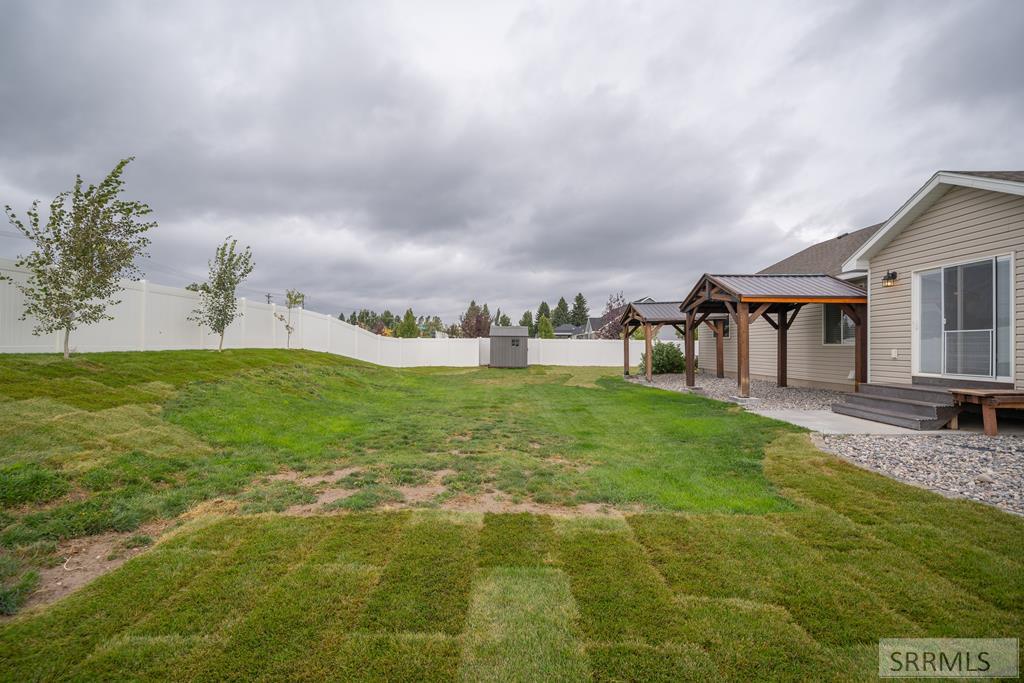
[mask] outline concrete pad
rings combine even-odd
[[[792,409],[776,410],[762,410],[754,409],[749,411],[773,419],[791,423],[818,432],[826,434],[864,434],[875,435],[898,434],[920,434],[924,432],[867,420],[851,416],[835,413],[830,410],[796,410]]]

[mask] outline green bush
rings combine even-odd
[[[685,372],[685,357],[681,349],[674,343],[655,341],[652,353],[653,361],[652,374],[681,373]],[[646,370],[646,354],[642,354],[640,364],[641,371]]]

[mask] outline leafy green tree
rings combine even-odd
[[[506,314],[502,313],[496,320],[496,324],[500,326],[507,327],[511,325],[511,321],[510,317]]]
[[[295,289],[288,289],[286,292],[286,298],[287,316],[280,313],[275,313],[275,317],[284,324],[286,330],[287,336],[286,348],[290,348],[290,338],[294,330],[292,323],[292,310],[295,308],[300,308],[304,306],[304,294]]]
[[[489,311],[488,304],[484,302],[478,322],[477,337],[483,337],[485,338],[490,336],[490,328],[493,319]]]
[[[247,246],[241,251],[237,251],[237,240],[229,238],[217,248],[214,259],[208,262],[209,274],[207,282],[189,286],[194,291],[198,291],[200,295],[199,307],[194,310],[188,319],[208,328],[219,337],[218,351],[222,351],[225,330],[238,316],[236,292],[237,288],[253,270],[252,255],[251,249]]]
[[[450,338],[461,338],[463,335],[463,331],[459,324],[452,323],[444,330]]]
[[[589,307],[587,302],[582,293],[577,293],[571,310],[569,314],[569,320],[573,325],[582,326],[586,324],[589,317]]]
[[[542,316],[538,324],[538,329],[537,336],[543,339],[553,339],[555,335],[551,320],[545,316]]]
[[[536,326],[542,317],[547,317],[550,321],[551,317],[551,311],[549,306],[546,302],[542,301],[538,308],[534,318]]]
[[[536,327],[534,323],[533,315],[531,311],[527,310],[523,314],[518,324],[521,326],[527,327],[529,336],[534,336],[536,333]]]
[[[395,329],[395,337],[404,338],[418,338],[420,332],[417,320],[411,308],[408,308],[401,321]]]
[[[445,326],[440,317],[436,315],[424,320],[422,327],[423,333],[428,337],[434,337],[437,332],[445,332]]]
[[[134,158],[130,157],[120,161],[99,184],[85,187],[81,176],[77,176],[72,190],[59,193],[50,204],[46,225],[41,225],[38,199],[27,212],[27,222],[20,220],[10,206],[4,206],[9,222],[36,246],[28,255],[17,257],[16,265],[30,272],[25,282],[11,280],[26,301],[20,319],[35,318],[34,335],[63,331],[63,358],[70,357],[69,335],[80,326],[111,319],[106,309],[121,302],[115,298],[122,290],[120,280],[124,278],[141,278],[142,274],[133,261],[143,255],[150,242],[144,233],[157,226],[157,222],[143,219],[153,212],[147,204],[120,198],[125,185],[121,177],[124,169]]]
[[[556,328],[561,325],[570,323],[569,307],[564,297],[561,297],[551,315],[551,323]]]

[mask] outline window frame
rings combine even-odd
[[[912,376],[990,381],[1002,383],[1015,383],[1016,373],[1016,351],[1017,293],[1016,254],[1012,252],[1000,252],[931,264],[912,269],[911,322],[911,372]],[[1009,356],[1009,375],[998,375],[998,362],[993,354],[994,375],[959,375],[948,373],[929,373],[920,370],[920,318],[919,311],[921,295],[920,290],[920,276],[931,271],[987,261],[991,261],[995,270],[997,260],[1007,260],[1010,280],[1009,295],[1009,324],[1011,348]],[[996,306],[995,295],[998,290],[998,282],[993,282],[993,306]],[[993,319],[993,325],[997,327],[997,320]]]
[[[854,324],[852,320],[842,308],[839,304],[826,303],[822,305],[822,346],[834,347],[839,346],[846,347],[855,346],[855,341],[856,333]],[[827,325],[828,317],[825,309],[830,306],[834,307],[840,311],[840,341],[828,341],[828,329]],[[852,336],[848,337],[849,341],[845,341],[843,334],[844,327],[842,323],[844,318],[850,321],[850,324],[853,329],[851,333]]]

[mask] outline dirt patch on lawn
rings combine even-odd
[[[313,503],[295,505],[288,508],[282,514],[293,516],[310,516],[322,513],[321,507],[328,504],[347,498],[358,492],[358,489],[344,488],[330,488],[316,493],[317,498]]]
[[[283,481],[292,482],[304,486],[314,486],[322,484],[327,484],[336,483],[350,475],[361,471],[361,468],[355,467],[346,467],[326,474],[316,475],[304,475],[303,473],[291,470],[268,476],[268,481]]]
[[[25,602],[22,611],[49,604],[60,599],[102,575],[119,567],[128,560],[144,552],[155,545],[157,539],[173,522],[169,520],[159,520],[144,525],[131,532],[112,532],[67,540],[58,545],[57,555],[66,559],[60,564],[38,570],[40,580],[37,588]],[[132,548],[126,547],[125,542],[132,536],[148,536],[153,539],[152,543]]]

